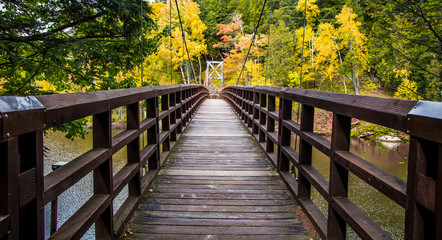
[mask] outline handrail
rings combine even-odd
[[[52,201],[52,211],[57,211],[57,197],[88,174],[93,172],[94,186],[94,194],[85,204],[58,229],[56,223],[56,214],[53,214],[50,239],[78,239],[95,223],[96,238],[112,239],[123,230],[124,226],[130,218],[169,154],[172,147],[182,134],[202,101],[209,96],[208,90],[201,85],[176,85],[172,86],[147,87],[113,90],[88,93],[57,94],[51,95],[22,97],[0,96],[0,103],[0,220],[0,239],[44,239],[44,206]],[[43,130],[88,116],[93,116],[93,148],[70,162],[45,176],[43,174]],[[112,137],[112,127],[111,110],[126,105],[127,126],[124,131]],[[127,164],[114,175],[112,169],[112,155],[127,146]],[[117,212],[113,215],[113,201],[126,185],[129,189],[127,198]],[[140,139],[147,132],[147,146],[141,146]],[[140,117],[140,102],[144,102],[147,107],[144,113]],[[161,113],[157,106],[161,98]],[[160,134],[160,120],[162,130]]]
[[[261,86],[229,86],[223,89],[220,96],[227,100],[266,153],[294,197],[315,227],[322,239],[345,239],[348,224],[362,239],[391,239],[389,235],[348,198],[348,174],[352,173],[404,208],[406,213],[405,226],[405,239],[442,239],[442,174],[442,103],[422,101],[411,101],[364,96],[360,96],[301,89]],[[350,152],[350,134],[352,117],[405,132],[410,135],[408,178],[406,182],[364,160]],[[315,107],[333,112],[333,119],[331,141],[313,132]],[[316,169],[312,166],[312,150],[313,146],[330,158],[330,175],[328,180]],[[311,199],[311,187],[315,188],[329,204],[328,215],[326,218]],[[302,103],[301,120],[300,125],[292,120],[292,102]],[[290,146],[292,132],[300,138],[299,153]],[[295,166],[299,173],[297,181],[290,173],[290,162]],[[276,98],[279,98],[279,112],[276,111]],[[275,121],[279,123],[275,131]],[[275,154],[275,144],[277,149]]]

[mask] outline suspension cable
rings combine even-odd
[[[190,62],[190,58],[187,46],[185,39],[185,34],[182,23],[181,19],[180,14],[179,8],[177,0],[175,0],[178,15],[181,29],[182,35],[183,40],[184,44],[188,59],[188,61],[190,64],[192,70],[194,74],[194,82],[196,85],[197,81],[196,78],[196,74],[191,61]]]
[[[140,34],[141,39],[140,44],[140,50],[141,62],[140,66],[141,72],[141,86],[143,86],[144,79],[143,78],[143,70],[144,72],[143,65],[144,60],[143,53],[144,49],[143,42],[144,38],[143,29],[143,0],[140,0],[140,27],[141,25]]]
[[[172,4],[171,0],[169,0],[169,29],[169,38],[170,56],[170,83],[172,86],[173,82],[173,62],[172,45]]]
[[[238,77],[236,84],[237,86],[238,84],[245,67],[245,65],[248,59],[248,57],[250,53],[251,48],[255,40],[256,33],[259,28],[261,19],[264,11],[267,0],[265,0],[259,17],[256,29],[256,31],[254,31],[251,43],[250,45],[245,59],[239,76]]]
[[[302,73],[304,58],[304,54],[303,56],[304,48],[305,33],[306,25],[306,18],[307,4],[307,0],[305,0],[304,13],[303,33],[302,48],[301,55],[302,53],[301,60],[301,64],[300,81],[299,88],[302,88],[302,84],[303,72]],[[297,108],[297,123],[299,123],[300,114],[300,104],[298,101]],[[296,135],[295,142],[295,150],[297,149],[298,139],[298,138]],[[308,90],[308,86],[307,84],[307,88]]]
[[[303,29],[303,35],[302,46],[301,55],[300,78],[300,88],[302,88],[302,84],[303,74],[302,69],[303,71],[304,55],[303,56],[304,49],[305,34],[306,26],[307,19],[306,18],[307,4],[307,0],[305,0],[304,16]],[[307,87],[308,89],[308,86]]]
[[[268,42],[268,46],[266,56],[265,74],[265,86],[266,86],[268,75],[268,65],[269,59],[270,45],[271,29],[271,25],[272,11],[269,16],[268,22],[269,26]]]
[[[141,86],[143,86],[143,70],[144,72],[143,65],[144,60],[143,55],[143,15],[142,17],[143,11],[143,0],[140,0],[140,27],[141,25],[140,34],[141,39],[140,46],[140,54],[141,58],[140,71],[141,82]],[[144,116],[144,102],[142,102],[141,107],[141,117],[143,120]],[[144,148],[145,144],[144,134],[143,132],[142,139],[142,145]]]

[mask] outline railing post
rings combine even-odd
[[[184,115],[182,121],[183,128],[184,127],[186,127],[188,118],[188,115],[186,113],[189,107],[189,103],[187,100],[186,103],[183,104],[183,110],[182,108],[183,112],[182,112]],[[183,98],[182,100],[184,101],[188,99],[188,89],[185,89],[183,92]]]
[[[180,90],[177,93],[175,97],[175,103],[178,104],[179,104],[179,106],[176,110],[175,113],[176,115],[176,119],[180,121],[178,125],[177,124],[176,132],[179,134],[183,133],[182,132],[182,111],[183,107],[182,102],[182,90],[180,86]]]
[[[263,93],[260,93],[260,105],[261,109],[262,109],[266,108],[267,102],[267,95]],[[266,125],[266,114],[262,111],[260,111],[259,116],[259,124],[262,125]],[[265,133],[260,127],[259,132],[259,142],[265,142]]]
[[[19,202],[19,177],[20,171],[19,167],[18,144],[18,137],[11,137],[0,144],[0,149],[2,153],[0,163],[0,183],[2,187],[0,189],[0,215],[4,215],[4,218],[0,228],[0,239],[18,239],[19,235],[19,211],[20,207]]]
[[[330,181],[329,192],[331,200],[329,204],[327,235],[328,239],[346,239],[346,222],[334,209],[333,198],[340,198],[347,197],[348,191],[348,171],[336,161],[337,156],[332,156],[330,160]],[[342,151],[349,151],[350,145],[351,118],[333,112],[333,121],[332,134],[331,149],[333,152]]]
[[[410,135],[409,163],[408,167],[407,196],[405,239],[442,239],[442,139],[442,135],[441,131],[437,131],[442,124],[442,119],[441,115],[442,109],[442,105],[439,103],[423,101],[419,101],[407,116],[407,131]]]
[[[167,111],[169,108],[169,95],[167,94],[161,96],[161,110],[163,111]],[[169,115],[166,115],[162,120],[162,131],[169,131],[170,128]],[[168,135],[162,145],[163,148],[163,152],[170,151],[170,139]]]
[[[260,113],[259,109],[254,105],[259,104],[259,93],[257,89],[255,88],[254,87],[253,96],[253,107],[252,105],[253,112],[253,116],[252,127],[253,125],[252,132],[254,134],[258,134],[259,130],[259,126],[256,124],[255,120],[258,120],[259,122],[259,113]]]
[[[108,111],[94,115],[93,118],[93,148],[112,148],[111,119],[111,112],[109,109]],[[108,158],[98,167],[94,171],[94,194],[102,194],[111,196],[113,188],[112,158]],[[96,239],[109,239],[113,238],[113,205],[112,201],[100,216],[95,223]]]
[[[134,130],[138,130],[140,127],[140,118],[139,103],[137,102],[127,106],[127,129]],[[127,152],[128,164],[133,163],[140,163],[141,159],[140,156],[140,136],[137,137],[127,145]],[[142,191],[141,180],[142,177],[139,170],[130,181],[129,184],[129,197],[139,197]]]
[[[314,124],[314,107],[309,106],[303,103],[302,108],[301,117],[300,132],[312,132]],[[299,164],[311,165],[312,161],[312,145],[305,140],[301,138],[300,142],[299,151]],[[298,191],[297,196],[300,198],[305,198],[310,199],[311,184],[305,176],[299,171],[298,182]]]
[[[250,118],[250,116],[247,117],[247,125],[249,128],[253,128],[253,103],[254,92],[254,88],[250,89],[250,88],[246,91],[248,92],[247,97],[248,102],[247,103],[247,108],[246,110],[249,115],[251,115],[252,115],[252,118]]]
[[[270,133],[275,131],[275,120],[269,116],[267,116],[267,133]],[[269,112],[274,112],[276,107],[275,98],[274,96],[268,95],[268,108],[267,108]],[[266,143],[266,152],[270,153],[274,152],[274,144],[271,140],[269,136],[267,136]]]
[[[283,89],[280,94],[279,115],[278,133],[279,137],[278,146],[278,156],[277,163],[279,171],[290,171],[290,166],[289,168],[290,163],[289,159],[283,154],[281,152],[281,147],[286,146],[290,146],[291,136],[291,131],[284,126],[283,123],[284,120],[291,120],[292,116],[292,102],[284,98],[283,94],[284,94]]]
[[[245,110],[245,101],[244,101],[246,97],[246,93],[244,89],[244,87],[242,87],[242,89],[240,91],[241,94],[240,97],[241,115],[241,119],[244,123],[246,119],[246,116],[243,111]]]
[[[176,106],[176,97],[177,93],[175,92],[170,94],[170,107],[173,108]],[[177,139],[177,128],[175,127],[173,131],[170,134],[170,141],[175,142]],[[170,118],[170,124],[172,125],[176,124],[176,110],[172,112],[171,111]]]
[[[147,108],[147,118],[156,118],[155,125],[149,128],[148,131],[147,136],[148,140],[148,144],[155,144],[156,146],[156,150],[154,154],[148,159],[148,170],[157,170],[160,168],[159,161],[159,137],[158,106],[158,97],[156,96],[146,100]]]

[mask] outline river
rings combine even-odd
[[[351,174],[349,175],[349,198],[367,214],[389,234],[394,239],[403,239],[404,235],[404,228],[405,210],[398,205],[358,178]],[[351,151],[355,154],[381,168],[406,181],[408,161],[407,157],[408,151],[408,144],[400,143],[371,143],[355,139],[351,141]],[[67,162],[92,149],[92,134],[88,134],[84,140],[78,138],[73,141],[66,139],[62,133],[58,132],[48,132],[44,138],[45,152],[44,171],[45,175],[52,171],[52,164],[59,162]],[[92,173],[90,173],[76,184],[59,196],[58,205],[58,228],[83,205],[93,194]],[[329,158],[314,148],[312,162],[313,166],[328,179],[329,175]],[[127,162],[126,157],[126,149],[124,148],[113,156],[113,170],[114,174],[120,170]],[[312,188],[312,198],[326,217],[328,209],[327,203],[317,191]],[[127,197],[128,191],[126,186],[116,198],[114,202],[114,214]],[[50,203],[45,208],[45,238],[49,237],[50,229]],[[94,239],[94,226],[92,226],[82,239]],[[347,239],[358,239],[357,235],[349,228]],[[112,135],[116,134],[122,130],[114,130]],[[295,142],[293,137],[292,143],[293,147]]]
[[[397,204],[369,185],[354,175],[349,172],[349,188],[348,197],[360,208],[388,233],[394,239],[404,239],[405,210]],[[408,156],[409,143],[373,142],[368,142],[364,140],[356,139],[352,139],[350,149],[351,152],[380,168],[392,174],[405,181],[407,180]],[[312,165],[329,180],[329,175],[330,159],[320,151],[313,147],[312,158]],[[326,201],[319,192],[312,187],[312,199],[324,215],[328,216],[328,205]],[[360,239],[354,231],[347,225],[347,239]],[[295,147],[295,136],[293,133],[291,142],[294,149]]]

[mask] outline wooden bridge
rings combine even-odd
[[[348,198],[348,175],[355,175],[405,209],[405,239],[442,239],[442,202],[442,103],[419,101],[420,102],[340,94],[299,89],[255,86],[230,86],[221,91],[222,100],[208,100],[207,89],[199,85],[179,85],[115,90],[92,93],[63,94],[31,97],[0,97],[0,239],[44,239],[44,206],[50,203],[52,211],[50,239],[79,239],[94,223],[96,239],[115,239],[134,215],[134,223],[131,227],[131,238],[154,239],[220,239],[232,238],[283,239],[310,239],[296,215],[297,204],[312,223],[320,237],[324,239],[345,239],[347,228],[351,228],[363,239],[390,239],[387,233]],[[406,182],[358,157],[349,151],[351,121],[352,117],[409,133],[410,139],[408,178]],[[43,172],[43,130],[88,116],[93,116],[93,148],[46,176]],[[57,198],[64,192],[93,171],[94,195],[61,226],[57,225]],[[333,112],[332,135],[331,142],[314,132],[314,115],[315,107]],[[326,179],[312,164],[312,151],[314,147],[330,158],[330,176]],[[111,110],[122,106],[126,108],[126,129],[117,135],[112,134]],[[127,163],[118,173],[113,174],[112,155],[127,147]],[[316,189],[328,203],[328,212],[326,217],[311,199],[312,188]],[[117,212],[113,208],[113,200],[127,186],[129,195]],[[300,124],[292,120],[293,103],[302,103]],[[292,149],[290,142],[292,133],[300,137],[299,150]],[[297,172],[297,179],[290,174],[292,164]]]

